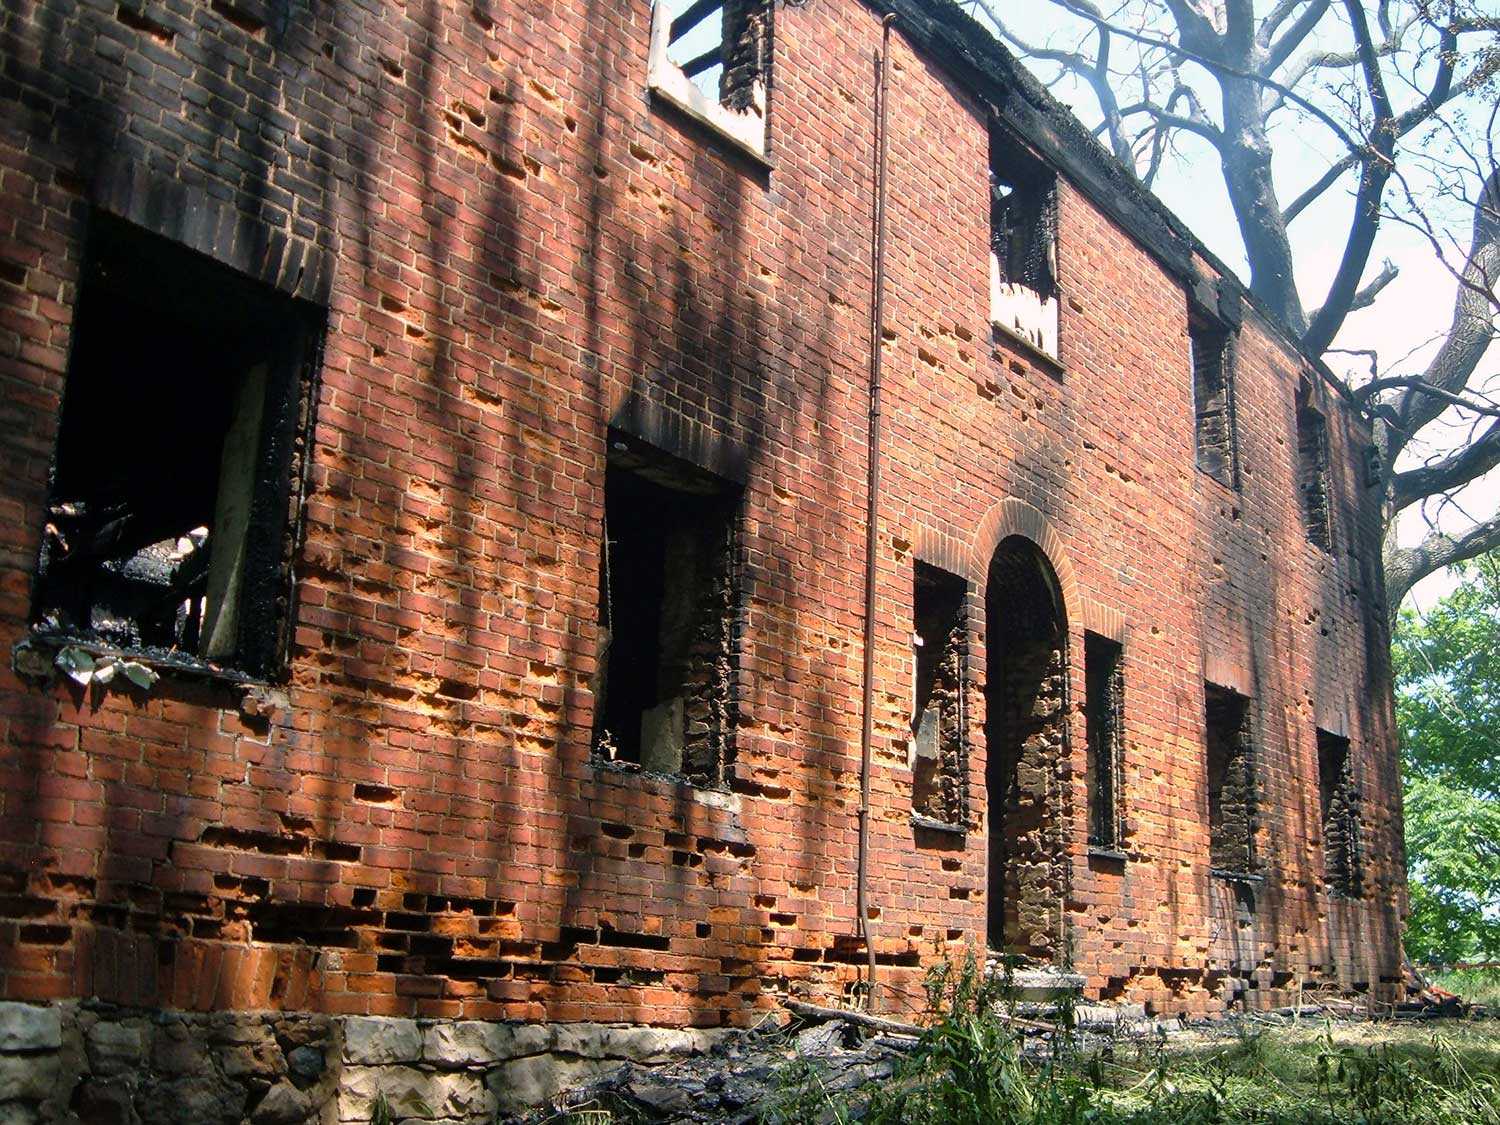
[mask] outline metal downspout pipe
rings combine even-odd
[[[873,226],[869,401],[866,558],[865,562],[860,789],[856,902],[859,936],[864,939],[867,955],[867,1011],[879,1011],[876,955],[869,925],[870,790],[874,725],[874,685],[876,634],[876,592],[878,537],[878,505],[881,475],[880,446],[882,427],[882,346],[887,176],[887,113],[891,27],[897,15],[890,13],[883,17],[876,113],[876,155]]]

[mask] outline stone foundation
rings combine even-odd
[[[498,1114],[524,1110],[570,1087],[602,1077],[625,1062],[660,1066],[707,1050],[733,1032],[587,1024],[531,1024],[246,1012],[202,1014],[71,1001],[52,1007],[0,1002],[0,1125],[80,1122],[121,1125],[325,1125],[370,1122],[382,1095],[394,1122],[491,1125]]]

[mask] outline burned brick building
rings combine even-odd
[[[1087,996],[1192,1012],[1282,1004],[1300,987],[1331,983],[1378,995],[1396,979],[1405,888],[1376,493],[1367,477],[1368,430],[1338,383],[986,33],[946,0],[464,0],[23,0],[0,15],[0,380],[3,384],[0,979],[9,1002],[97,1000],[133,1009],[718,1027],[748,1024],[789,996],[911,1009],[926,965],[988,948],[1082,975]]]

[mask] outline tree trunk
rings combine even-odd
[[[1225,142],[1221,147],[1221,164],[1232,208],[1243,236],[1251,275],[1251,291],[1300,336],[1307,324],[1295,281],[1292,251],[1274,184],[1271,165],[1272,152],[1261,113],[1260,89],[1253,80],[1221,72],[1218,76],[1223,97]]]

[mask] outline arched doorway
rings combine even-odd
[[[991,560],[986,589],[986,770],[988,850],[988,941],[990,948],[1050,961],[1057,959],[1057,921],[1062,893],[1061,850],[1053,836],[1059,821],[1057,768],[1066,758],[1067,632],[1064,608],[1054,570],[1035,543],[1018,535],[1001,540]]]

